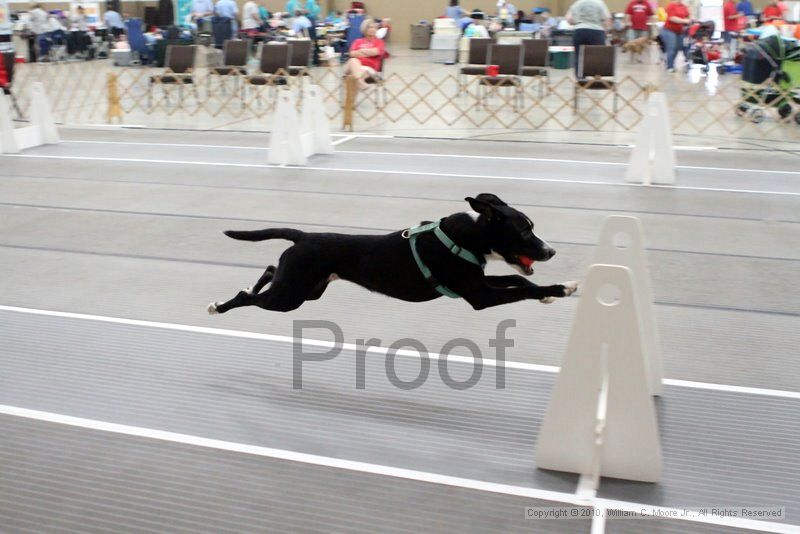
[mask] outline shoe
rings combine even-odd
[[[676,69],[674,68],[671,68],[667,69],[667,72],[670,73],[675,73],[676,71]]]

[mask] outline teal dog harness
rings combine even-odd
[[[420,257],[416,245],[416,240],[419,235],[432,231],[442,244],[453,254],[483,269],[486,263],[485,259],[477,256],[471,252],[459,246],[440,229],[440,222],[434,222],[406,230],[402,233],[402,237],[409,239],[411,250],[418,267],[426,281],[430,283],[436,291],[445,296],[452,298],[461,298],[459,295],[438,282],[433,276],[430,270],[424,263]]]

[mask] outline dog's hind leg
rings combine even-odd
[[[224,313],[234,308],[252,305],[255,295],[248,293],[243,290],[238,293],[235,297],[225,302],[214,302],[208,305],[207,310],[209,314],[213,314]]]
[[[313,300],[318,300],[322,296],[326,289],[330,281],[329,278],[318,284],[312,291],[306,299],[310,301]]]
[[[252,295],[258,294],[267,284],[271,282],[274,277],[276,271],[276,267],[272,265],[267,267],[265,271],[261,276],[255,285],[245,289],[244,291]]]

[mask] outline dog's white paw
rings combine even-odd
[[[565,296],[569,296],[576,292],[578,289],[579,285],[577,281],[568,281],[570,282],[565,282],[562,284],[565,288]]]
[[[217,302],[213,302],[208,305],[207,310],[207,311],[209,315],[213,315],[218,314],[217,307],[218,303]]]
[[[540,299],[540,302],[544,304],[550,304],[554,302],[555,302],[556,298],[551,296],[547,297]]]

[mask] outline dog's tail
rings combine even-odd
[[[282,239],[291,241],[295,243],[303,239],[306,235],[304,232],[298,230],[285,228],[278,228],[274,229],[267,229],[251,231],[239,231],[229,230],[224,232],[225,235],[234,239],[254,242],[272,239]]]

